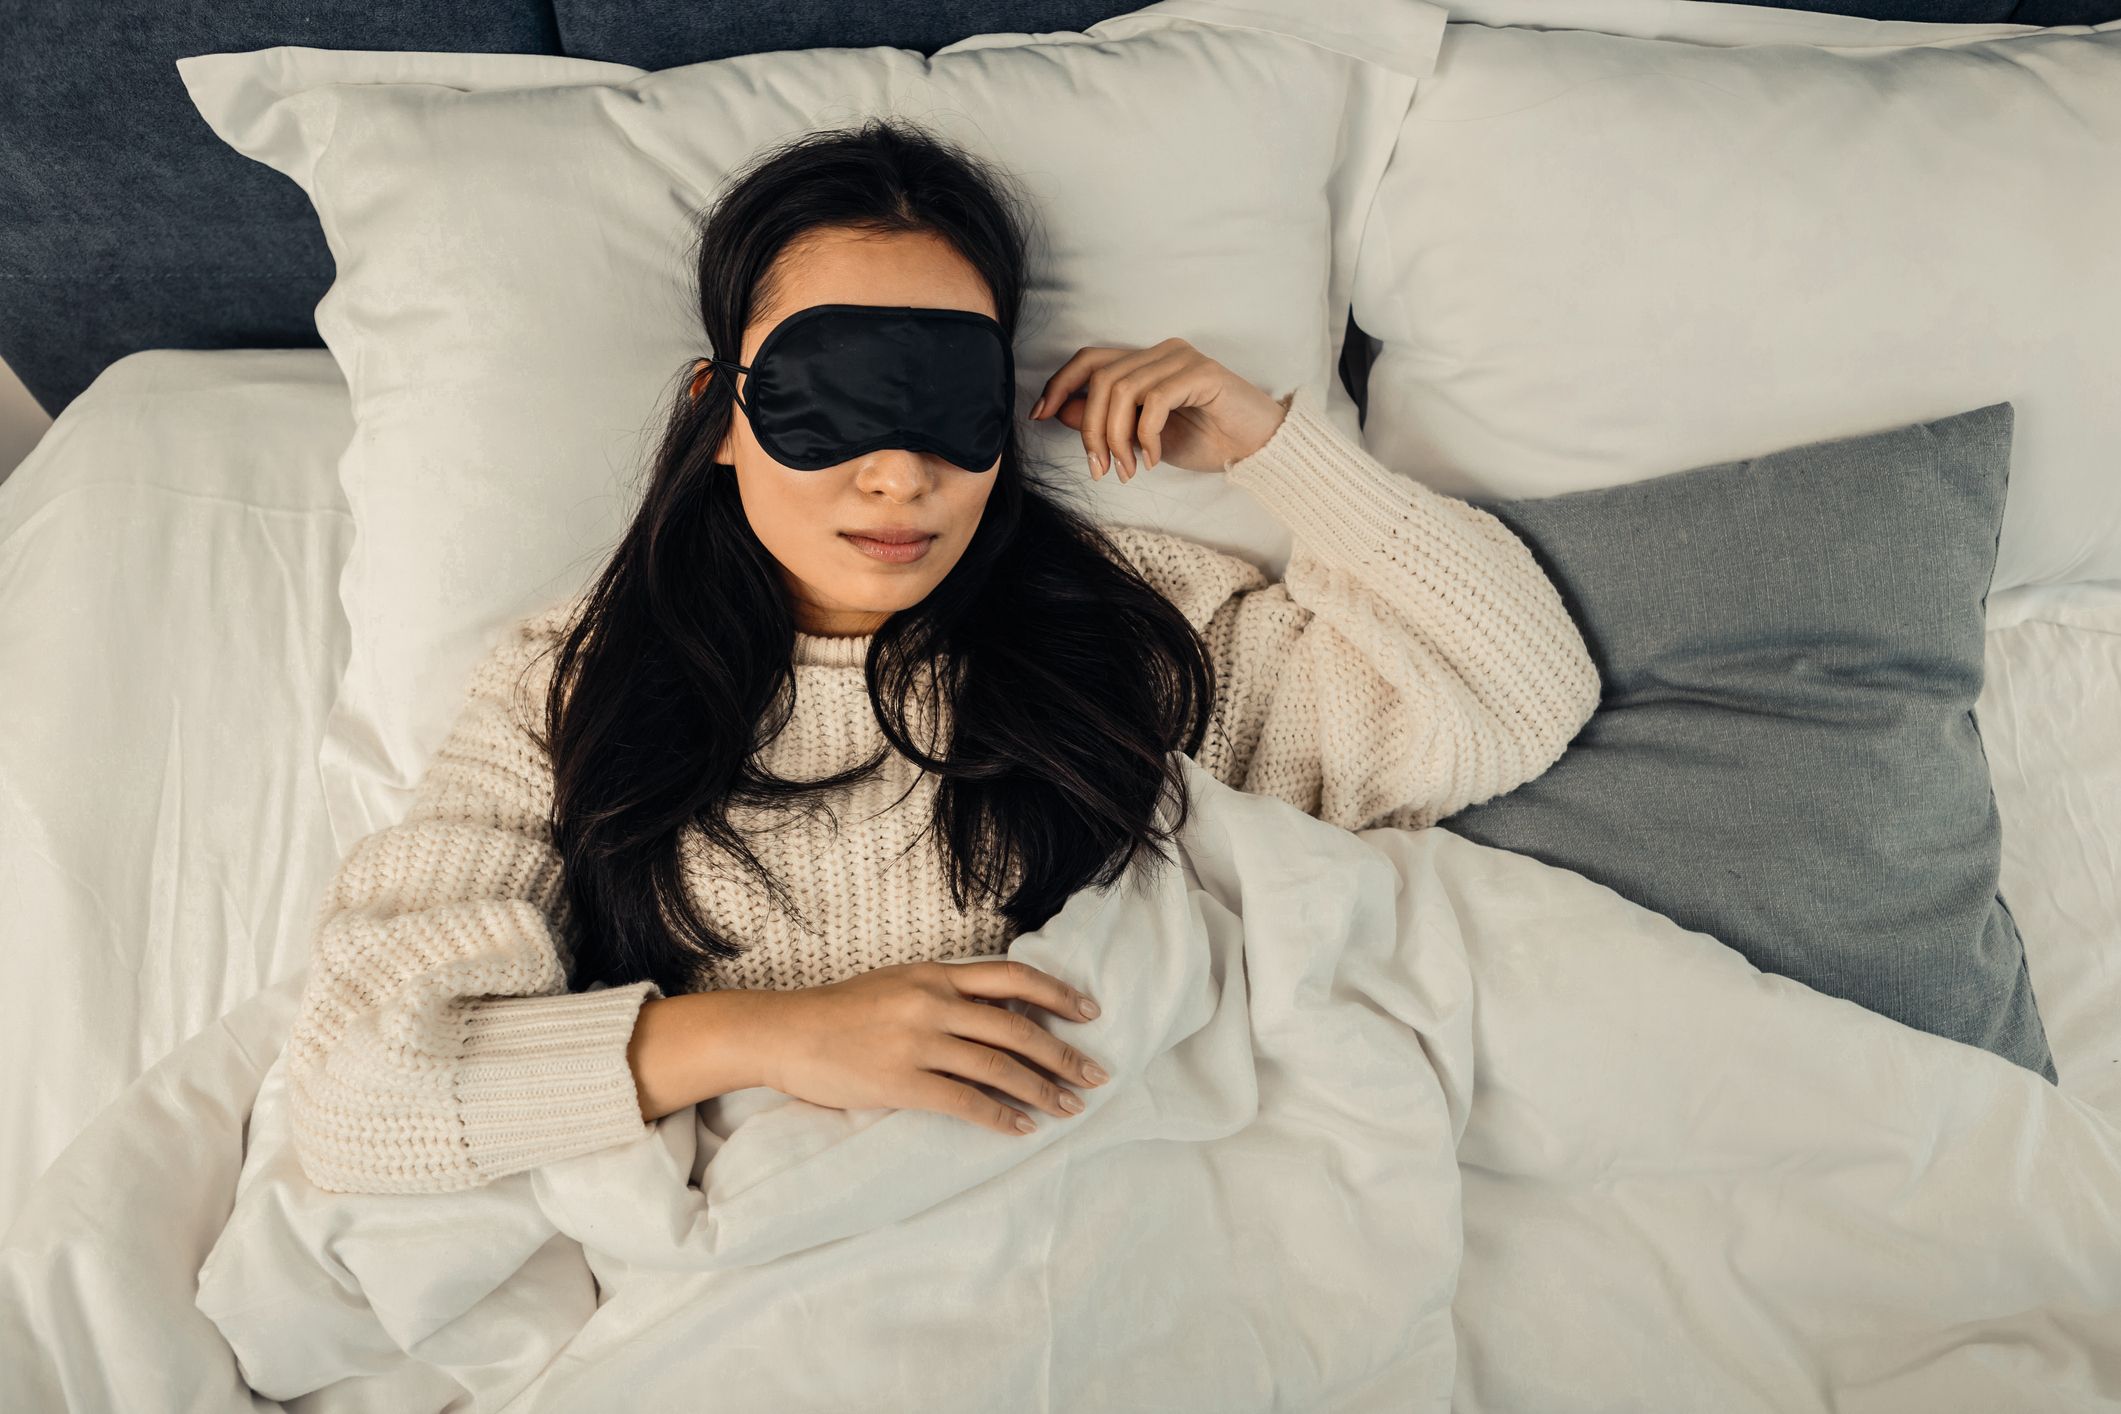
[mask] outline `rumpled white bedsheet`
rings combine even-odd
[[[259,1391],[284,1398],[375,1367],[402,1348],[448,1369],[492,1406],[524,1389],[532,1409],[673,1408],[709,1389],[757,1410],[1390,1409],[1447,1407],[1455,1360],[1449,1314],[1461,1230],[1455,1146],[1472,1098],[1471,988],[1448,893],[1402,884],[1390,858],[1283,803],[1226,788],[1186,759],[1196,803],[1180,870],[1136,871],[1112,890],[1083,892],[1010,954],[1084,985],[1107,1005],[1099,1021],[1075,1024],[1033,1010],[1101,1060],[1114,1080],[1083,1092],[1087,1111],[1016,1138],[918,1110],[836,1111],[755,1089],[663,1120],[652,1137],[434,1201],[324,1195],[294,1169],[278,1098],[253,1127],[253,1163],[233,1220],[202,1275],[199,1305],[214,1317]],[[373,1311],[328,1300],[343,1271],[355,1279]],[[560,1365],[532,1387],[549,1354],[573,1338]],[[604,1303],[590,1310],[591,1271]]]
[[[41,1355],[0,1373],[0,1408],[153,1406],[179,1380],[192,1408],[258,1408],[237,1370],[293,1409],[595,1410],[709,1403],[728,1409],[1667,1410],[2093,1410],[2121,1398],[2121,1124],[2010,1063],[1756,970],[1738,954],[1574,874],[1434,830],[1349,833],[1221,784],[1187,761],[1194,815],[1178,837],[1185,868],[1082,894],[1010,953],[1082,984],[1106,1005],[1091,1024],[1052,1019],[1115,1072],[1083,1114],[1017,1140],[919,1110],[834,1111],[753,1089],[668,1118],[644,1139],[461,1194],[416,1198],[321,1194],[291,1165],[274,1065],[297,979],[264,993],[168,1060],[94,1124],[38,1186],[0,1256],[0,1340]]]
[[[354,428],[345,383],[325,348],[256,350],[143,350],[114,361],[62,413],[0,491],[0,937],[0,1227],[14,1217],[28,1188],[90,1120],[154,1064],[244,999],[306,966],[315,903],[338,863],[316,763],[325,717],[349,650],[336,584],[354,533],[335,465]]]

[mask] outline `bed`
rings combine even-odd
[[[641,1367],[709,1288],[642,1279],[662,1259],[642,1234],[684,1221],[748,1113],[733,1106],[669,1132],[679,1183],[630,1215],[637,1231],[592,1235],[582,1211],[647,1169],[581,1166],[463,1206],[464,1232],[514,1233],[478,1308],[437,1263],[399,1296],[464,1321],[385,1331],[314,1317],[345,1341],[331,1360],[261,1369],[255,1355],[287,1334],[195,1306],[203,1268],[241,1191],[290,1182],[245,1137],[276,1105],[273,1064],[306,963],[311,908],[344,851],[349,811],[318,764],[355,638],[341,599],[358,528],[340,467],[357,409],[310,316],[332,273],[309,202],[208,133],[168,71],[173,57],[270,45],[567,55],[654,70],[747,52],[882,43],[929,51],[992,30],[1080,29],[1125,7],[1041,6],[1037,25],[984,8],[783,12],[736,33],[706,32],[675,12],[564,4],[460,9],[446,21],[370,8],[360,19],[245,12],[243,29],[205,33],[156,18],[151,90],[183,121],[150,125],[150,160],[209,185],[148,241],[97,240],[92,263],[72,259],[82,217],[1,202],[23,292],[0,307],[0,350],[57,420],[0,491],[0,659],[13,668],[0,719],[0,878],[14,930],[5,998],[0,1209],[10,1224],[0,1278],[13,1408],[264,1407],[276,1377],[287,1408],[560,1408],[671,1392]],[[1433,1280],[1408,1284],[1401,1350],[1335,1385],[1333,1408],[2100,1408],[2121,1397],[2121,1239],[2121,755],[2121,578],[2015,584],[1985,596],[1978,720],[2001,828],[2000,893],[2022,942],[2059,1083],[1735,970],[1681,983],[1678,925],[1636,959],[1653,989],[1613,995],[1627,1045],[1574,1021],[1577,1049],[1534,1052],[1533,1031],[1574,1014],[1519,967],[1501,930],[1462,929],[1464,1017],[1407,981],[1402,1019],[1444,1063],[1422,1133],[1460,1151],[1455,1176],[1406,1153],[1396,1182],[1451,1186]],[[1658,959],[1673,963],[1668,1000],[1697,999],[1705,1017],[1763,1025],[1745,1053],[1805,1073],[1801,1041],[1891,1069],[1838,1114],[1820,1153],[1899,1177],[1825,1207],[1801,1152],[1723,1150],[1757,1187],[1703,1169],[1687,1191],[1684,1137],[1720,1134],[1703,1107],[1787,1100],[1768,1080],[1670,1076],[1666,1094],[1585,1095],[1566,1129],[1552,1112],[1569,1072],[1712,1059],[1714,1037],[1659,1028]],[[1089,1384],[903,1380],[892,1397],[933,1407],[1239,1407],[1199,1369],[1158,1397]],[[797,1312],[751,1334],[768,1359],[887,1267],[883,1248],[852,1242],[841,1288],[819,1284],[812,1313],[759,1253],[715,1253],[755,1284],[716,1290],[721,1314],[769,1296]],[[1864,9],[1880,44],[2115,22],[2114,5]],[[1538,5],[1478,0],[1450,8],[1452,24],[1688,34],[1680,3]],[[20,189],[111,160],[97,138],[27,106],[10,109],[7,177]],[[791,1184],[777,1239],[825,1271],[831,1240],[869,1239],[922,1211],[815,1217],[826,1197]],[[113,72],[106,36],[55,22],[26,51],[78,110]],[[1672,1146],[1590,1174],[1536,1149],[1652,1115],[1675,1126]],[[1492,855],[1390,831],[1380,856],[1477,895]],[[1349,406],[1374,419],[1376,341],[1351,322],[1327,352]],[[791,1380],[785,1359],[731,1402],[742,1408],[844,1407],[845,1389]],[[1955,1090],[1858,1158],[1857,1120],[1891,1129],[1884,1096],[1949,1079]],[[1928,1326],[1895,1326],[1892,1283],[1862,1289],[1873,1267],[1935,1288]],[[1778,10],[1789,44],[1857,45],[1846,18]],[[1622,1211],[1529,1202],[1538,1187],[1633,1195]],[[352,1262],[337,1297],[382,1302],[381,1269]],[[1323,1407],[1266,1378],[1247,1395],[1258,1408]],[[95,229],[116,229],[133,194],[105,178]],[[1986,1215],[1995,1247],[1947,1248],[1952,1225]],[[1182,1311],[1140,1360],[1188,1348]],[[940,1356],[978,1314],[924,1328]],[[82,320],[59,320],[92,289],[117,292]],[[329,1240],[296,1224],[276,1259]],[[1820,1255],[1835,1227],[1871,1256]],[[1801,1284],[1807,1262],[1843,1286],[1833,1297]],[[1780,1267],[1764,1254],[1780,1232],[1801,1261]],[[1557,879],[1553,908],[1590,906]],[[1926,1271],[1916,1252],[1959,1256]]]

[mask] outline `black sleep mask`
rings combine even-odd
[[[777,462],[803,471],[827,468],[879,448],[894,447],[932,452],[969,471],[985,472],[996,463],[1007,435],[1014,402],[1013,351],[999,323],[985,314],[957,309],[822,303],[799,310],[774,326],[748,366],[714,358],[708,363],[750,375],[739,399],[760,444]]]

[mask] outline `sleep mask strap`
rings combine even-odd
[[[702,360],[710,365],[747,373],[752,372],[749,366],[710,356]],[[748,418],[751,414],[751,410],[737,391],[735,380],[730,379],[731,396],[746,413]],[[692,396],[695,401],[699,395],[699,382],[695,377]]]

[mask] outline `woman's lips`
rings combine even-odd
[[[859,551],[874,559],[889,563],[910,563],[921,559],[929,550],[935,537],[931,535],[914,541],[897,543],[875,540],[842,531],[842,535]]]

